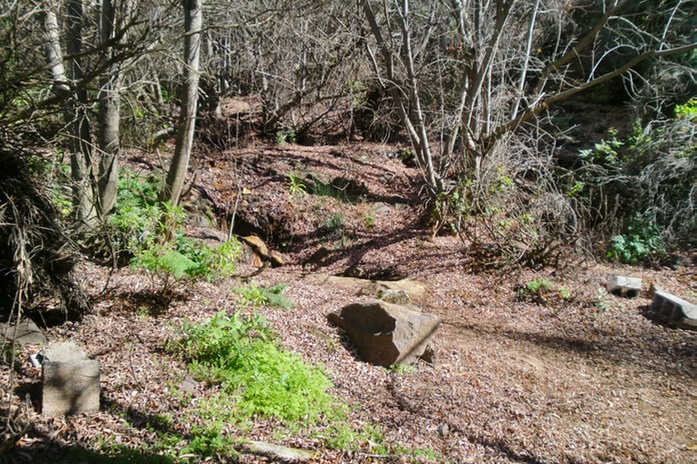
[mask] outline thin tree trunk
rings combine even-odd
[[[73,140],[71,152],[71,174],[73,182],[73,203],[77,219],[90,227],[95,225],[96,216],[91,181],[91,138],[88,120],[80,97],[85,91],[78,92],[73,101],[69,99],[71,91],[70,82],[65,70],[60,42],[59,28],[55,12],[47,9],[43,16],[43,25],[46,36],[44,44],[44,50],[50,76],[54,84],[53,91],[55,95],[66,99],[63,105],[64,118],[70,129]],[[80,0],[70,0],[68,4],[68,48],[71,55],[79,54],[81,41],[81,26],[82,5]],[[78,82],[82,76],[74,58],[68,63],[73,82]]]
[[[99,190],[99,212],[102,217],[110,212],[115,203],[117,194],[120,142],[119,138],[120,124],[120,95],[121,73],[119,64],[115,64],[100,80],[99,103],[99,141],[100,157],[98,182]],[[102,7],[100,20],[101,40],[104,49],[102,57],[104,61],[109,60],[114,44],[110,43],[113,39],[115,30],[115,8],[112,0],[102,0]]]
[[[183,0],[185,19],[184,75],[184,82],[182,92],[182,102],[176,139],[175,152],[167,176],[165,188],[162,197],[165,201],[170,201],[174,206],[179,203],[180,198],[189,163],[194,134],[198,93],[198,87],[200,74],[199,69],[199,64],[201,44],[201,34],[203,18],[202,9],[202,0]]]

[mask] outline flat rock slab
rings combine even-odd
[[[655,291],[651,309],[661,316],[677,323],[678,326],[684,329],[697,330],[697,306],[669,293],[659,291]]]
[[[440,319],[433,315],[422,313],[416,307],[392,304],[379,300],[367,300],[369,301],[350,304],[337,311],[330,313],[327,317],[328,321],[344,330],[355,347],[361,360],[376,365],[387,367],[400,363],[405,364],[414,362],[424,354],[429,341],[440,325]]]
[[[371,284],[377,284],[382,288],[397,291],[403,291],[409,294],[411,298],[418,298],[424,295],[427,290],[427,284],[411,278],[407,278],[395,281],[371,280],[352,277],[337,276],[318,274],[310,276],[317,279],[321,282],[349,288],[357,288],[361,289]]]
[[[13,340],[17,345],[22,346],[34,344],[44,345],[47,343],[47,339],[36,324],[30,319],[25,319],[16,324],[16,333],[15,330],[15,324],[0,323],[0,340]]]
[[[276,460],[296,462],[302,462],[310,460],[314,457],[314,453],[304,450],[282,446],[264,442],[252,441],[244,445],[243,451],[252,454],[264,456]]]

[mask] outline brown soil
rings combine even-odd
[[[697,299],[695,268],[687,266],[651,269],[585,261],[560,272],[551,269],[535,272],[510,266],[486,269],[458,238],[437,236],[419,227],[419,175],[394,156],[397,148],[363,143],[333,147],[264,146],[199,157],[197,187],[214,202],[219,217],[231,213],[238,192],[244,192],[237,207],[251,229],[272,238],[288,265],[264,271],[253,280],[262,285],[288,283],[285,295],[295,303],[294,309],[261,308],[285,347],[301,355],[306,362],[323,366],[335,384],[334,394],[354,407],[351,422],[355,428],[376,423],[389,444],[412,448],[429,448],[437,453],[436,462],[510,463],[692,463],[697,459],[696,334],[659,324],[649,309],[650,298],[624,299],[603,293],[605,282],[614,274],[637,276],[689,300]],[[155,441],[155,433],[144,424],[158,412],[182,418],[187,408],[174,395],[186,374],[184,364],[162,349],[186,320],[200,321],[222,310],[237,311],[236,281],[179,283],[168,298],[150,293],[152,286],[146,277],[127,268],[113,270],[86,262],[82,266],[83,283],[93,296],[93,310],[81,324],[67,324],[48,330],[50,341],[70,339],[82,345],[102,366],[102,407],[99,414],[55,419],[34,418],[36,425],[9,458],[18,462],[60,462],[60,448],[82,448],[92,453],[84,462],[96,461],[105,442],[139,448]],[[358,298],[359,287],[325,284],[319,274],[341,274],[351,267],[365,277],[409,276],[427,283],[428,292],[415,302],[444,321],[434,339],[435,363],[419,362],[413,371],[393,371],[359,362],[325,315]],[[405,455],[375,456],[366,442],[362,453],[331,450],[301,433],[293,436],[275,433],[280,426],[272,420],[258,419],[249,430],[238,430],[232,423],[226,432],[241,439],[262,440],[316,451],[314,462],[410,462]],[[289,192],[289,174],[306,180],[309,173],[327,183],[336,178],[354,179],[366,189],[351,203],[335,197]],[[541,277],[570,292],[569,299],[552,292],[536,302],[518,298],[518,285]],[[21,358],[21,393],[35,391],[41,374]],[[322,245],[330,251],[330,258],[318,265],[302,266]],[[211,387],[201,384],[194,395],[194,403],[206,397]],[[265,458],[243,454],[240,462],[268,462]],[[393,205],[376,213],[370,204],[378,201]],[[196,423],[176,426],[183,435]]]

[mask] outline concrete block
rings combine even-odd
[[[642,280],[641,278],[616,275],[611,278],[607,285],[608,292],[614,295],[629,298],[634,298],[640,295],[642,290]]]
[[[663,317],[676,322],[679,327],[686,329],[693,330],[697,329],[697,306],[669,293],[658,291],[654,294],[651,310]]]
[[[100,365],[99,361],[87,359],[83,350],[73,343],[61,343],[53,346],[46,351],[42,372],[43,376],[42,411],[43,416],[50,417],[86,413],[99,412],[100,378]]]

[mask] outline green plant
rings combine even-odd
[[[296,133],[292,130],[288,130],[286,131],[277,131],[275,135],[276,140],[276,144],[281,146],[287,143],[295,143],[297,138]]]
[[[170,275],[176,280],[180,279],[197,268],[197,263],[177,251],[167,247],[168,246],[158,244],[140,251],[131,261],[131,266],[138,269],[143,269],[162,278],[165,287],[167,287]]]
[[[597,310],[601,312],[605,312],[609,310],[610,306],[608,302],[608,292],[604,289],[600,288],[596,293],[594,300],[594,305]]]
[[[651,217],[648,211],[643,214],[636,213],[631,219],[624,234],[613,236],[611,240],[611,245],[606,255],[608,259],[617,260],[624,263],[635,264],[649,260],[653,258],[660,257],[665,254],[665,247],[661,235],[661,230]]]
[[[549,279],[543,278],[537,278],[517,287],[517,296],[520,301],[531,301],[539,304],[546,305],[553,302],[560,303],[560,300],[567,300],[571,298],[571,293],[566,287],[556,287]]]
[[[247,286],[237,287],[234,291],[241,296],[244,301],[254,307],[266,306],[277,307],[284,309],[291,309],[294,304],[283,295],[283,291],[287,288],[287,284],[277,284],[271,287],[261,287],[253,283]]]
[[[298,175],[292,174],[288,174],[289,186],[289,191],[290,195],[294,196],[298,195],[303,195],[307,193],[307,186]]]
[[[682,105],[676,105],[674,112],[676,119],[681,120],[686,120],[693,121],[697,120],[697,98],[691,98],[689,101]]]
[[[611,128],[607,130],[610,136],[610,140],[602,140],[594,145],[594,149],[584,149],[579,151],[579,157],[582,159],[586,159],[591,160],[596,163],[615,165],[619,164],[619,156],[618,149],[626,144],[617,138],[617,132],[615,128]]]
[[[412,365],[408,364],[397,363],[399,364],[394,364],[389,367],[389,370],[397,374],[412,374],[416,372],[416,368]]]
[[[194,427],[191,432],[192,438],[188,444],[182,448],[181,453],[183,455],[193,454],[199,457],[209,458],[221,455],[232,458],[238,455],[233,446],[235,442],[230,437],[226,437],[222,430],[222,426]]]
[[[529,299],[536,299],[543,298],[545,294],[552,289],[552,284],[549,280],[544,278],[536,279],[527,282],[522,286],[518,290],[518,298],[522,300]]]
[[[243,418],[250,418],[255,415],[274,417],[284,422],[307,421],[311,424],[324,414],[336,415],[339,410],[326,390],[332,385],[322,370],[304,364],[298,356],[280,349],[273,341],[267,323],[258,315],[246,318],[236,314],[230,317],[221,311],[208,322],[201,324],[185,324],[184,331],[187,335],[181,343],[191,370],[196,376],[219,384],[228,401],[235,401],[237,414]]]
[[[192,239],[184,234],[183,227],[186,216],[183,207],[159,202],[157,195],[162,186],[155,176],[143,177],[126,170],[119,182],[119,192],[114,212],[110,218],[110,224],[114,231],[114,246],[118,251],[125,252],[131,256],[131,266],[142,269],[161,278],[166,288],[172,276],[176,280],[184,278],[204,278],[208,280],[220,279],[235,274],[242,251],[241,245],[237,239],[228,240],[217,247],[211,247],[199,240]]]
[[[345,220],[344,215],[340,212],[335,212],[325,218],[320,228],[322,234],[325,238],[330,239],[339,239],[344,235],[346,228]]]
[[[363,223],[364,227],[368,230],[374,230],[376,226],[376,221],[372,211],[366,211],[363,215]]]

